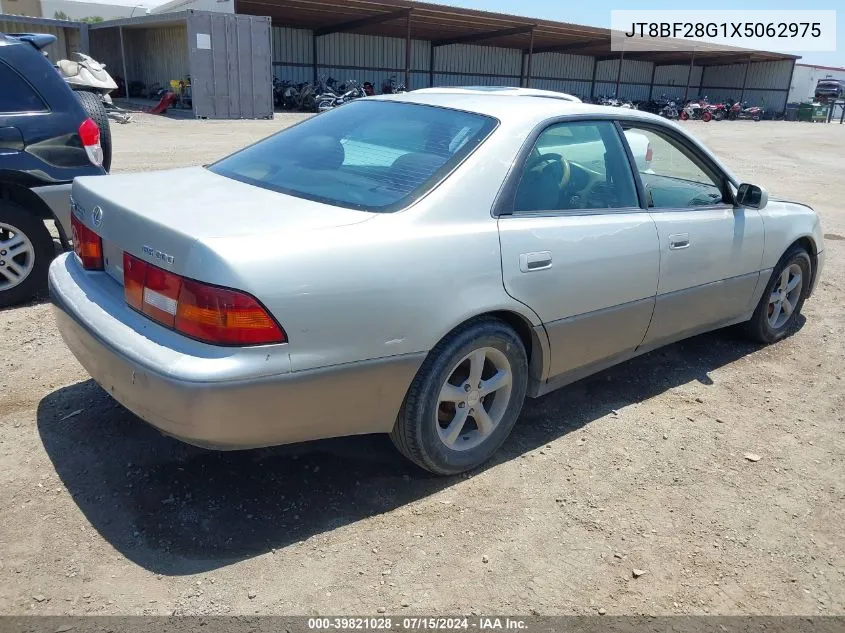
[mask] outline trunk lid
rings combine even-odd
[[[123,251],[178,274],[189,276],[204,268],[219,265],[202,242],[220,238],[240,238],[256,235],[282,237],[359,223],[371,219],[376,214],[327,205],[259,188],[215,174],[201,167],[166,171],[78,178],[74,182],[72,192],[75,215],[102,237],[107,272],[122,284],[122,255]],[[254,258],[256,253],[244,253],[245,258]]]

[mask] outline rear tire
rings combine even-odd
[[[765,344],[771,344],[785,337],[793,327],[802,309],[810,284],[812,272],[812,262],[806,250],[800,247],[793,247],[778,262],[751,319],[744,324],[746,334],[754,341]],[[784,319],[784,313],[787,308],[788,313]]]
[[[0,307],[6,307],[27,301],[46,291],[47,270],[55,254],[54,243],[42,219],[19,205],[8,200],[0,200]]]
[[[81,103],[87,114],[97,125],[100,131],[100,140],[103,151],[103,168],[108,172],[110,168],[112,157],[112,142],[110,128],[110,123],[100,95],[89,91],[76,91],[77,97]]]
[[[510,327],[495,318],[480,318],[458,328],[437,345],[429,354],[411,384],[391,434],[392,441],[401,453],[424,469],[439,475],[454,475],[474,468],[489,460],[509,435],[522,409],[527,386],[528,370],[527,354],[522,341]]]

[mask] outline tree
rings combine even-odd
[[[89,23],[89,24],[100,23],[104,21],[103,17],[97,16],[92,16],[88,17],[85,17],[80,19],[79,21]]]
[[[67,20],[71,19],[67,16],[67,14],[62,11],[56,11],[54,14],[54,18],[60,20]]]

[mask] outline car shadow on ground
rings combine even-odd
[[[135,563],[158,574],[179,575],[209,571],[396,508],[453,485],[460,477],[440,478],[425,473],[399,457],[386,436],[361,436],[268,449],[222,453],[192,447],[162,435],[133,416],[90,380],[52,392],[39,403],[37,425],[43,444],[61,479],[89,522],[110,544]],[[536,400],[529,400],[513,433],[487,469],[548,443],[616,410],[692,381],[710,385],[709,373],[758,349],[728,331],[700,336],[638,358]]]

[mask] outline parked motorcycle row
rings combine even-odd
[[[295,84],[291,81],[274,78],[273,83],[274,102],[276,106],[285,110],[295,110],[311,112],[323,112],[340,106],[351,101],[376,94],[375,87],[370,81],[360,83],[356,80],[351,79],[340,85],[333,77],[321,77],[316,84],[306,82]],[[407,91],[405,85],[397,81],[396,76],[392,76],[381,85],[381,94],[403,93]]]
[[[663,95],[660,99],[639,103],[639,108],[671,119],[690,120],[700,120],[704,122],[727,120],[740,120],[744,119],[758,121],[764,117],[764,109],[758,106],[748,106],[747,102],[740,102],[732,100],[715,103],[711,103],[706,96],[688,101],[684,105],[678,106],[679,101]]]

